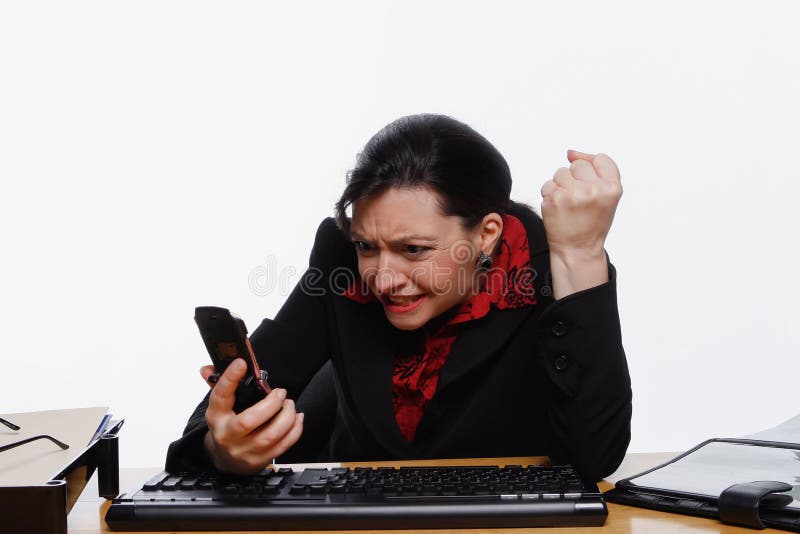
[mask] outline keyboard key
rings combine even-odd
[[[340,481],[335,483],[331,485],[330,490],[333,493],[346,493],[347,489],[347,485],[344,481]]]
[[[305,470],[296,481],[295,484],[302,485],[311,485],[327,481],[327,477],[331,474],[327,469],[312,469],[310,468]]]
[[[388,483],[389,484],[384,484],[382,488],[382,492],[385,494],[395,494],[399,492],[400,491],[400,487],[396,484]]]
[[[452,484],[444,484],[442,487],[442,494],[445,495],[457,495],[458,493],[458,488],[456,485]]]
[[[250,496],[255,496],[259,495],[262,485],[258,484],[248,484],[242,488],[242,494]]]
[[[417,491],[417,486],[415,483],[407,482],[402,485],[402,490],[404,494],[407,493],[416,493]]]
[[[223,487],[221,491],[223,495],[230,496],[239,494],[241,490],[241,486],[238,484],[228,484]]]
[[[291,488],[290,489],[290,494],[294,495],[305,494],[306,492],[307,486],[302,484],[293,484]]]
[[[161,488],[161,483],[169,477],[169,473],[163,472],[158,475],[145,483],[142,488],[143,491],[155,491]]]
[[[273,476],[267,479],[265,486],[278,489],[282,487],[285,483],[286,478],[279,476]]]
[[[179,486],[181,490],[190,490],[194,488],[198,480],[196,477],[184,477],[180,482]]]
[[[348,484],[348,493],[364,493],[365,491],[366,485],[362,480],[361,482]]]
[[[437,486],[432,484],[425,484],[427,485],[423,485],[422,491],[422,495],[437,495],[439,494],[441,490],[441,486]]]
[[[171,476],[161,484],[161,489],[167,491],[172,491],[177,490],[181,480],[181,476]]]

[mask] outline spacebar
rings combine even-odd
[[[384,496],[385,501],[410,502],[428,502],[433,503],[446,501],[467,502],[494,502],[508,500],[518,500],[518,494],[501,495],[493,494],[495,495],[434,495],[422,496],[418,495],[396,496]]]

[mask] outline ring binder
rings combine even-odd
[[[786,483],[777,481],[757,481],[746,483],[734,484],[726,489],[720,494],[718,506],[720,521],[728,523],[760,529],[766,528],[761,519],[759,512],[760,505],[766,500],[772,501],[770,504],[776,507],[781,507],[792,502],[793,498],[789,495],[781,495],[776,492],[791,491],[792,486]]]
[[[606,501],[676,513],[717,519],[723,522],[759,529],[768,527],[800,532],[800,508],[797,499],[799,485],[791,482],[800,482],[800,444],[744,439],[716,439],[708,440],[667,462],[637,475],[620,480],[614,488],[605,492]]]

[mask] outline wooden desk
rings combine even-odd
[[[523,532],[536,530],[550,534],[578,533],[583,534],[611,534],[644,533],[648,534],[671,533],[698,533],[702,534],[723,533],[754,533],[752,529],[729,526],[714,520],[665,513],[608,503],[609,515],[604,527],[525,529],[474,529],[462,531],[471,533],[482,532],[518,534]],[[109,502],[97,497],[97,485],[93,477],[79,498],[68,517],[68,529],[70,534],[96,534],[108,532],[104,519]],[[610,489],[616,481],[659,464],[675,456],[675,453],[635,453],[627,455],[619,470],[598,485],[602,491]],[[120,473],[120,491],[138,490],[145,481],[158,473],[159,468],[122,469]],[[447,461],[452,464],[469,465],[487,464],[492,465],[519,464],[524,465],[542,463],[540,458],[501,458],[503,459],[459,460]],[[385,462],[381,463],[347,463],[346,466],[369,465],[403,465],[405,462]],[[425,465],[435,465],[435,462],[412,461],[404,464]],[[435,533],[446,534],[458,530],[434,530]],[[421,530],[406,530],[401,532],[416,533],[427,532]],[[364,534],[383,532],[362,530],[357,532]],[[760,532],[778,533],[783,531],[767,529]]]

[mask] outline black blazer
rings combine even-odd
[[[393,361],[396,348],[418,333],[401,331],[389,324],[379,303],[360,304],[340,295],[358,271],[354,246],[329,217],[319,226],[307,271],[273,321],[266,318],[250,337],[260,364],[269,372],[271,386],[285,387],[306,417],[303,437],[280,461],[367,460],[549,455],[557,462],[570,462],[586,477],[597,480],[613,472],[624,456],[630,437],[631,403],[630,379],[622,345],[616,297],[616,273],[609,262],[609,282],[555,301],[549,296],[550,270],[546,236],[541,218],[526,206],[517,203],[508,211],[522,221],[529,237],[532,266],[537,274],[537,305],[517,309],[491,310],[485,317],[464,324],[441,371],[436,393],[426,406],[413,443],[407,443],[395,421],[391,391]],[[189,420],[183,436],[169,447],[166,466],[171,471],[214,469],[201,443],[207,428],[204,417],[207,396]]]

